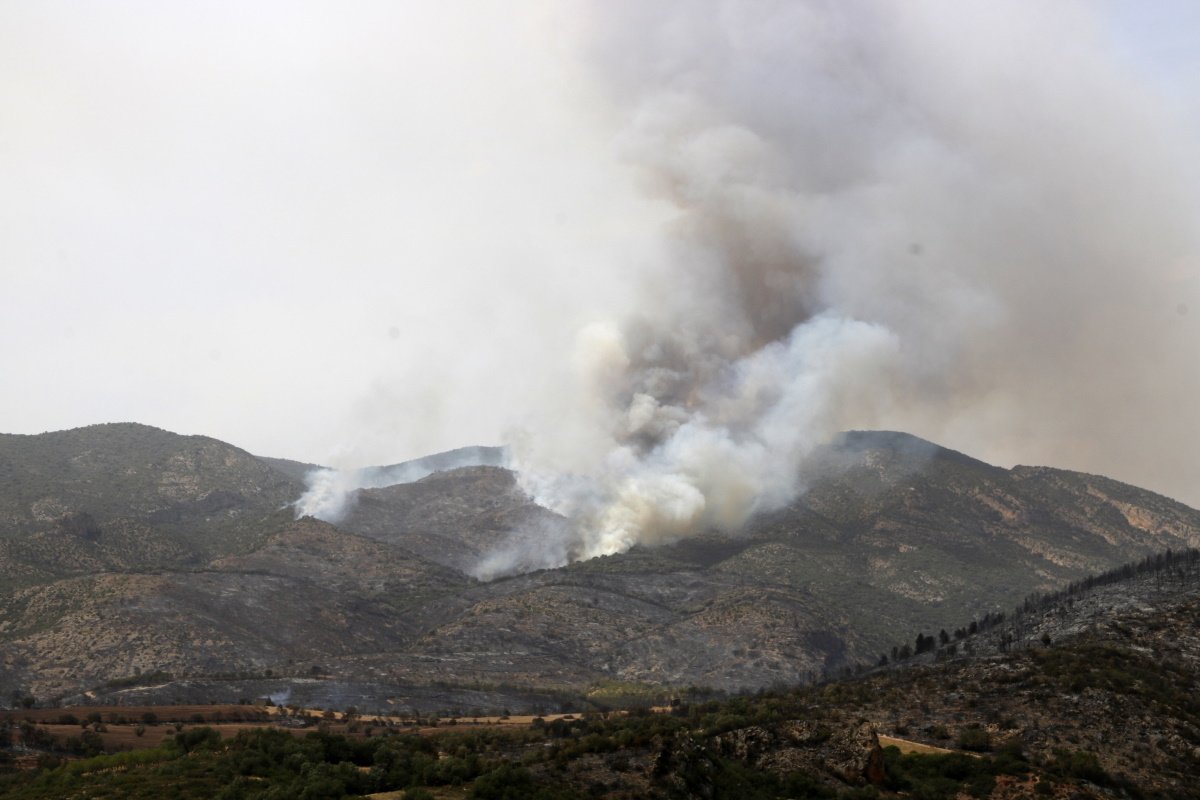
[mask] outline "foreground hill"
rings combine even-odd
[[[133,425],[111,425],[40,436],[0,438],[3,596],[0,612],[0,692],[73,702],[236,699],[287,691],[306,704],[432,710],[480,706],[543,707],[549,690],[578,699],[652,694],[664,687],[698,686],[733,691],[814,681],[890,651],[898,634],[954,628],[964,620],[1011,607],[1032,591],[1045,591],[1158,550],[1200,545],[1200,513],[1152,493],[1102,478],[1046,468],[1000,469],[902,433],[848,433],[823,450],[798,479],[807,490],[787,508],[758,517],[734,535],[715,532],[663,546],[482,582],[468,574],[494,549],[563,522],[521,493],[511,472],[492,465],[438,471],[417,481],[357,491],[348,517],[337,527],[309,518],[296,521],[287,505],[302,494],[304,465],[257,458],[224,443]]]
[[[560,798],[698,798],[863,800],[867,798],[986,799],[1193,798],[1200,781],[1200,706],[1194,696],[1200,673],[1200,551],[1156,557],[1048,597],[1031,599],[1013,616],[898,665],[849,680],[724,700],[682,701],[617,715],[577,709],[575,714],[519,724],[455,720],[448,727],[416,729],[426,721],[365,718],[350,722],[316,714],[264,718],[255,730],[233,725],[145,731],[145,738],[128,738],[146,749],[53,767],[57,752],[95,752],[121,730],[120,707],[102,709],[114,722],[99,734],[85,730],[71,741],[52,728],[80,731],[80,725],[44,725],[55,711],[9,712],[11,738],[39,753],[42,770],[6,773],[0,748],[0,791],[13,798],[156,796],[246,798],[351,796],[386,791],[381,797]],[[158,708],[165,719],[217,718],[211,707]],[[224,719],[257,719],[262,713],[234,705],[223,710]]]

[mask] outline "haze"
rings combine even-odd
[[[366,3],[90,4],[0,3],[0,429],[24,433],[125,419],[217,437],[259,453],[348,466],[391,462],[464,444],[512,443],[529,489],[548,505],[589,524],[580,553],[614,552],[643,536],[729,524],[788,498],[795,466],[834,430],[856,427],[903,429],[1000,464],[1039,463],[1103,473],[1200,504],[1200,372],[1196,87],[1183,5],[987,3]]]

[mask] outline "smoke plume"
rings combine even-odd
[[[384,487],[417,481],[435,472],[473,466],[507,466],[508,456],[502,447],[465,447],[398,464],[351,469],[337,469],[322,467],[310,471],[305,475],[306,490],[294,504],[296,518],[310,516],[332,523],[341,522],[352,509],[358,490]]]
[[[1195,500],[1197,371],[1200,274],[1197,269],[1195,151],[1168,104],[1117,58],[1086,5],[1076,3],[810,2],[606,2],[590,5],[579,43],[616,124],[615,151],[643,189],[674,215],[645,261],[641,303],[579,332],[570,385],[510,443],[525,488],[542,503],[574,521],[569,548],[556,542],[542,565],[740,525],[750,514],[786,503],[802,490],[796,475],[806,456],[840,429],[882,427],[911,431],[1001,463],[1022,460],[1101,471]]]

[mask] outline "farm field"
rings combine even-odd
[[[200,726],[212,728],[223,739],[234,738],[239,732],[256,729],[280,729],[300,737],[315,730],[362,740],[385,731],[429,736],[456,730],[503,727],[516,729],[530,727],[536,718],[548,723],[560,720],[569,722],[578,718],[577,714],[519,715],[446,718],[431,726],[428,719],[397,716],[360,715],[332,710],[227,704],[194,705],[86,706],[0,711],[0,722],[11,725],[9,737],[15,737],[20,723],[31,723],[55,741],[57,747],[68,747],[69,741],[88,730],[99,736],[106,753],[157,748],[180,731]]]

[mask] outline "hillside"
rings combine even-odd
[[[25,800],[71,795],[211,797],[341,796],[385,792],[381,797],[664,798],[822,798],[1021,799],[1192,798],[1200,781],[1200,706],[1194,698],[1200,675],[1200,551],[1157,557],[1050,597],[1030,599],[1015,617],[928,654],[862,677],[723,700],[676,698],[668,705],[615,714],[586,710],[542,721],[460,719],[434,729],[430,720],[364,718],[349,724],[318,713],[268,717],[249,706],[185,706],[174,716],[170,706],[157,708],[159,718],[178,719],[181,733],[146,730],[146,749],[33,772],[0,774],[0,791]],[[121,706],[104,709],[112,724],[67,740],[46,711],[11,712],[13,738],[42,751],[41,762],[52,768],[55,748],[96,751],[111,739],[121,742]],[[197,719],[260,719],[257,730],[226,723],[210,728],[187,725]],[[1047,640],[1048,625],[1062,637]]]
[[[900,617],[925,618],[916,627],[942,627],[950,616],[976,615],[1015,603],[1031,592],[1053,589],[1068,582],[1156,552],[1200,545],[1200,513],[1173,500],[1105,478],[1043,467],[1004,470],[902,433],[855,432],[846,434],[811,461],[802,477],[809,489],[791,506],[751,521],[748,531],[752,544],[740,557],[722,566],[807,587],[843,607],[861,607],[877,622],[862,631],[879,634],[902,623]]]
[[[242,450],[208,437],[179,435],[137,424],[109,424],[33,436],[0,434],[0,589],[37,584],[55,577],[104,571],[200,565],[213,556],[254,547],[262,540],[261,520],[294,500],[303,485]]]
[[[348,516],[338,524],[342,529],[404,547],[431,561],[469,573],[490,552],[521,531],[565,524],[562,519],[531,501],[517,486],[513,473],[497,466],[470,466],[435,472],[416,481],[359,490]]]
[[[736,535],[713,532],[673,544],[482,582],[466,575],[499,544],[564,522],[520,493],[511,473],[494,465],[439,471],[413,482],[358,490],[350,515],[337,527],[312,519],[295,520],[287,505],[301,495],[300,464],[258,458],[218,441],[117,424],[41,436],[0,438],[4,472],[0,553],[6,579],[0,625],[0,690],[76,702],[93,697],[115,702],[237,698],[288,689],[312,704],[431,710],[492,704],[524,709],[546,704],[544,689],[579,698],[612,685],[634,694],[690,685],[732,691],[813,681],[889,651],[899,634],[955,628],[962,620],[1010,608],[1032,592],[1045,591],[1159,550],[1200,545],[1200,513],[1160,496],[1102,478],[1046,468],[1000,469],[901,433],[850,432],[823,449],[799,478],[807,490],[790,506],[754,519]],[[136,675],[164,673],[173,680],[139,683]]]

